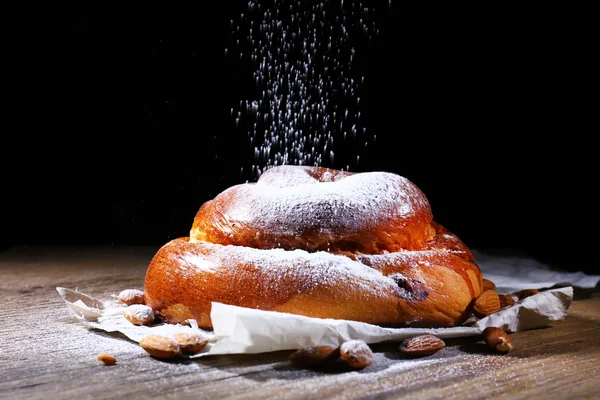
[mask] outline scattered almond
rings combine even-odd
[[[107,353],[104,353],[97,356],[97,359],[106,365],[112,365],[116,364],[117,361],[115,357]]]
[[[361,369],[366,367],[372,364],[374,360],[374,356],[368,344],[362,340],[350,340],[343,343],[340,347],[340,355],[342,360],[344,361],[350,366],[354,368]]]
[[[514,293],[518,298],[520,300],[534,295],[540,293],[539,290],[535,289],[525,289]]]
[[[153,323],[155,319],[155,315],[151,307],[145,305],[139,304],[132,304],[125,309],[123,313],[124,317],[130,322],[135,325],[149,325]]]
[[[290,355],[289,360],[296,366],[302,368],[312,368],[335,362],[340,356],[340,349],[336,346],[308,346],[297,350]]]
[[[402,354],[415,357],[428,356],[433,354],[445,347],[445,342],[440,338],[431,334],[423,334],[407,338],[402,341],[399,346],[399,350]]]
[[[142,348],[151,355],[155,357],[165,359],[176,358],[181,356],[181,348],[175,339],[162,335],[152,334],[142,338],[139,343]]]
[[[481,293],[480,295],[475,301],[473,308],[473,312],[477,318],[483,318],[488,316],[500,310],[501,306],[499,297],[497,293],[493,290],[488,290]]]
[[[127,305],[138,304],[145,304],[144,293],[143,291],[136,289],[125,289],[119,293],[118,298],[121,302]]]
[[[485,278],[483,278],[483,291],[496,289],[495,288],[496,286],[494,282]]]
[[[495,351],[503,353],[507,353],[511,351],[514,347],[511,339],[508,335],[502,328],[494,327],[488,327],[484,329],[482,334],[485,342]]]
[[[498,295],[500,302],[500,307],[502,308],[509,307],[513,305],[514,305],[515,301],[513,297],[509,295],[504,294],[500,294]]]
[[[188,332],[180,332],[176,333],[173,337],[180,347],[182,352],[190,354],[198,352],[204,348],[208,342],[209,338],[205,335],[199,331],[195,330],[191,330]]]

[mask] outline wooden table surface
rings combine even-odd
[[[545,398],[588,399],[600,397],[600,297],[575,298],[565,320],[559,321],[546,328],[511,334],[516,349],[507,355],[493,354],[479,337],[448,340],[446,348],[431,356],[411,360],[400,357],[395,344],[371,345],[376,357],[374,364],[362,370],[353,370],[340,364],[324,370],[304,370],[296,368],[288,361],[289,351],[255,355],[212,356],[194,360],[164,361],[152,358],[136,343],[119,334],[110,334],[84,327],[69,310],[56,290],[57,286],[75,289],[101,299],[128,288],[142,288],[146,267],[157,248],[147,247],[115,248],[24,248],[5,249],[0,255],[1,326],[0,331],[0,398],[15,399],[179,399],[183,398],[204,399],[382,399],[395,398],[428,399],[525,399]],[[96,359],[97,355],[108,351],[117,357],[117,365],[105,366]]]

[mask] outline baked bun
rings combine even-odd
[[[268,169],[256,182],[232,186],[201,206],[194,219],[189,236],[176,239],[162,246],[150,262],[145,281],[146,302],[165,322],[178,323],[194,318],[202,328],[212,329],[210,317],[211,302],[297,314],[311,317],[345,319],[396,327],[448,327],[460,324],[470,315],[473,301],[482,291],[482,275],[469,248],[456,236],[434,221],[429,203],[423,192],[406,178],[387,172],[354,173],[318,167],[280,166]]]
[[[396,174],[381,172],[353,173],[323,168],[292,166],[281,166],[269,169],[254,183],[233,186],[220,194],[214,199],[203,204],[196,216],[190,234],[190,240],[263,249],[280,248],[288,250],[301,249],[309,251],[350,251],[371,254],[421,248],[435,233],[430,226],[432,215],[427,198],[412,182]]]

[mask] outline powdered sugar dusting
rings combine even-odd
[[[425,195],[412,183],[400,175],[384,172],[367,172],[345,176],[341,179],[321,183],[307,174],[304,169],[299,168],[298,173],[274,174],[266,181],[259,180],[257,184],[239,185],[240,194],[234,198],[228,208],[228,218],[273,233],[289,234],[290,231],[301,232],[310,229],[318,229],[324,233],[343,230],[355,232],[389,220],[408,221],[420,211],[430,207]]]
[[[195,243],[194,245],[203,248],[207,263],[232,266],[239,265],[255,266],[259,273],[264,272],[260,277],[262,283],[272,291],[271,296],[275,295],[281,290],[289,288],[290,280],[299,284],[303,290],[324,286],[335,287],[344,284],[348,289],[356,287],[358,291],[371,296],[386,296],[393,291],[396,285],[392,279],[383,275],[379,271],[345,257],[323,252],[315,252],[311,253],[300,249],[289,251],[278,249],[263,250],[240,246],[225,246],[206,243]],[[185,255],[186,264],[181,266],[186,273],[192,273],[197,259],[197,255]]]
[[[340,348],[343,353],[348,353],[357,355],[368,356],[372,357],[371,349],[367,343],[363,340],[357,340],[350,340],[343,343]]]
[[[190,253],[186,253],[181,256],[179,256],[180,260],[180,268],[198,270],[198,269],[209,272],[211,271],[215,272],[218,267],[218,264],[210,260],[205,257],[195,254]]]
[[[446,263],[450,265],[451,261],[449,258],[453,254],[435,250],[420,250],[418,251],[404,251],[382,254],[375,254],[371,255],[363,254],[357,256],[358,260],[367,264],[375,268],[382,266],[393,265],[421,265],[431,267],[439,266],[441,259],[446,258]]]
[[[132,304],[127,307],[124,311],[125,314],[135,319],[136,320],[143,321],[151,319],[154,319],[154,314],[153,310],[149,306],[141,304]]]

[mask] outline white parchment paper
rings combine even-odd
[[[215,330],[205,333],[211,337],[209,344],[199,353],[189,357],[193,358],[210,355],[256,353],[297,349],[305,346],[322,345],[339,345],[348,340],[361,339],[370,344],[391,341],[400,341],[407,337],[422,333],[431,333],[443,338],[449,338],[479,335],[488,326],[503,327],[508,333],[543,327],[565,318],[573,298],[574,286],[584,288],[594,288],[600,280],[600,276],[577,273],[563,273],[554,271],[534,260],[512,257],[499,258],[474,253],[485,277],[493,281],[499,293],[511,293],[523,289],[549,289],[519,301],[514,305],[490,316],[479,320],[473,319],[459,327],[436,329],[404,328],[398,329],[386,328],[354,321],[310,318],[297,315],[239,307],[218,303],[212,303],[211,319]],[[161,324],[152,326],[135,326],[123,317],[125,306],[117,301],[113,293],[112,300],[103,302],[78,291],[57,287],[58,291],[67,305],[84,325],[108,332],[119,332],[136,342],[148,334],[161,334],[170,336],[178,332],[198,328],[194,321],[190,319],[190,325]]]
[[[495,290],[499,293],[508,294],[524,289],[538,289],[549,288],[557,286],[570,286],[588,289],[596,287],[600,281],[600,275],[592,275],[581,272],[569,272],[552,270],[549,266],[534,259],[514,256],[505,256],[501,257],[474,250],[473,253],[484,277],[490,280],[496,284]]]
[[[509,332],[538,328],[546,326],[553,321],[561,320],[566,316],[573,297],[573,287],[566,287],[545,291],[525,299],[510,307],[488,317],[475,321],[472,325],[449,328],[432,329],[418,328],[385,328],[374,325],[354,321],[312,318],[284,313],[245,308],[218,303],[212,303],[211,317],[214,330],[206,333],[212,338],[203,351],[190,357],[201,357],[206,355],[256,353],[296,349],[306,346],[323,345],[340,345],[347,340],[361,339],[368,343],[376,343],[390,341],[399,341],[407,337],[422,333],[431,333],[443,338],[448,338],[479,335],[486,326],[503,327]],[[161,334],[169,336],[181,331],[199,328],[191,321],[191,326],[170,324],[162,324],[151,326],[136,326],[127,321],[123,315],[125,307],[115,301],[106,303],[101,308],[85,305],[90,296],[81,293],[82,299],[78,298],[79,293],[67,288],[58,287],[57,291],[61,294],[67,305],[85,325],[108,332],[119,332],[136,342],[145,336],[151,334]]]

